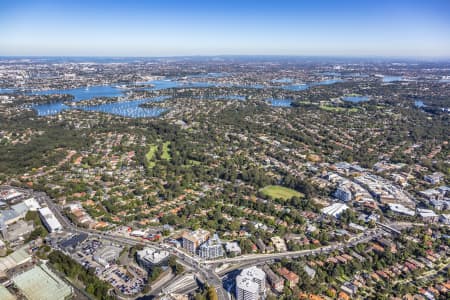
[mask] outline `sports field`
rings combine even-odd
[[[301,193],[289,188],[281,186],[275,185],[270,185],[265,187],[260,190],[264,195],[269,196],[275,199],[280,199],[287,200],[292,198],[293,197],[301,197],[305,196]]]

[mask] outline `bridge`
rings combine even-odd
[[[391,226],[380,222],[377,222],[375,223],[384,229],[392,233],[394,233],[398,235],[401,235],[401,232],[395,228]]]

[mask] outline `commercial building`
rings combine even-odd
[[[147,234],[147,232],[142,230],[135,230],[130,232],[130,236],[137,237],[145,237]]]
[[[418,208],[417,211],[418,215],[421,217],[424,222],[437,222],[439,218],[439,216],[433,211],[429,209],[422,209]]]
[[[28,262],[31,261],[32,258],[29,252],[28,246],[25,246],[5,257],[0,258],[0,272],[6,272],[6,271]]]
[[[10,190],[5,190],[0,192],[0,200],[6,201],[10,201],[23,195],[22,194],[22,193],[17,191],[14,189],[8,189]]]
[[[182,236],[182,245],[184,249],[191,253],[196,253],[199,246],[203,243],[207,241],[210,235],[211,234],[207,231],[202,229],[199,229],[194,231],[188,232],[184,232]]]
[[[1,227],[1,233],[4,240],[11,242],[11,241],[15,241],[21,239],[25,235],[26,235],[30,233],[34,230],[34,225],[32,221],[28,221],[20,220],[15,223],[8,226]]]
[[[75,250],[75,249],[77,246],[88,238],[88,234],[84,233],[80,233],[62,241],[60,244],[60,247],[66,251],[70,252]]]
[[[428,182],[433,185],[438,184],[443,180],[444,176],[444,174],[439,172],[434,172],[436,173],[429,174],[424,176],[424,180]]]
[[[434,209],[439,211],[446,210],[450,208],[450,200],[431,200],[429,203]]]
[[[258,284],[250,279],[252,278],[245,277],[238,275],[236,279],[236,299],[239,300],[255,300],[262,299],[259,297],[258,288]]]
[[[0,226],[3,226],[12,224],[16,222],[21,219],[21,217],[15,210],[9,209],[7,210],[0,211]]]
[[[393,212],[409,216],[414,216],[415,214],[416,213],[412,210],[400,204],[390,203],[388,205],[390,210],[394,211]]]
[[[15,211],[19,216],[20,218],[24,218],[25,217],[27,212],[28,212],[29,208],[24,202],[21,202],[11,206],[11,209]]]
[[[214,234],[212,238],[211,238],[201,245],[199,249],[199,253],[200,257],[207,259],[213,259],[218,258],[223,256],[223,248],[222,243],[220,239],[217,234]]]
[[[23,201],[23,203],[27,206],[30,211],[36,211],[40,209],[41,207],[39,203],[37,202],[35,198],[29,198]]]
[[[421,196],[422,196],[428,200],[432,201],[433,200],[443,200],[445,195],[445,191],[438,189],[426,189],[428,190],[421,191],[419,192]]]
[[[55,274],[44,264],[34,267],[33,268],[16,276],[12,280],[15,285],[28,300],[60,300],[69,299],[73,292],[71,287]]]
[[[100,264],[105,268],[109,268],[110,264],[118,259],[122,250],[122,248],[116,246],[108,245],[103,247],[96,251],[93,257],[96,262]]]
[[[327,215],[334,216],[332,217],[338,218],[340,214],[344,211],[349,208],[346,204],[339,203],[335,203],[331,205],[322,209],[321,212]]]
[[[345,186],[341,185],[336,190],[334,194],[334,196],[338,199],[342,201],[347,202],[352,200],[352,194],[350,190]]]
[[[18,298],[12,294],[11,293],[4,285],[0,284],[0,299],[5,300],[15,300]]]
[[[243,269],[240,274],[236,278],[236,300],[257,300],[265,298],[265,285],[266,275],[264,271],[259,268],[254,266],[249,268]]]
[[[50,233],[51,232],[58,232],[62,230],[62,226],[55,216],[48,207],[45,207],[38,210],[42,221]]]
[[[136,256],[137,254],[137,261],[140,265],[148,270],[149,269],[156,265],[159,265],[166,261],[170,255],[169,251],[154,249],[156,248],[145,247],[142,251],[137,251]]]

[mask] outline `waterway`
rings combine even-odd
[[[102,85],[98,86],[94,86],[83,88],[66,89],[56,90],[47,90],[32,92],[32,94],[39,95],[46,95],[65,94],[69,94],[74,96],[74,101],[77,102],[84,100],[87,100],[98,97],[117,97],[123,95],[124,90],[111,85]]]
[[[132,118],[151,117],[158,117],[168,109],[156,108],[141,108],[140,104],[150,101],[164,101],[166,98],[150,98],[152,99],[122,101],[96,105],[85,105],[81,106],[73,105],[66,105],[62,101],[58,102],[32,105],[32,108],[36,111],[39,116],[45,116],[57,114],[64,110],[75,109],[80,109],[86,111],[94,111],[108,113]],[[140,85],[144,85],[143,90],[160,90],[176,88],[237,87],[260,89],[271,87],[259,84],[251,85],[238,85],[208,82],[196,82],[188,80],[191,78],[202,78],[213,77],[215,78],[229,75],[226,73],[210,73],[185,77],[181,80],[165,79],[136,83]],[[81,88],[35,91],[30,93],[37,95],[69,94],[74,96],[73,102],[77,102],[100,97],[116,97],[125,96],[127,90],[114,85],[100,85]],[[292,84],[293,80],[289,78],[281,78],[276,82],[286,84],[279,87],[286,90],[295,91],[302,91],[314,86],[335,84],[343,81],[340,79],[332,79],[306,84]],[[287,107],[291,106],[292,100],[284,99],[267,99],[273,106],[282,107]],[[240,95],[226,95],[213,98],[217,99],[236,100],[244,101],[247,97]]]
[[[270,99],[266,99],[272,106],[277,107],[291,107],[291,105],[293,101],[289,99],[284,99],[268,98]]]
[[[357,103],[369,101],[369,97],[367,96],[361,96],[357,95],[359,96],[346,96],[342,97],[342,100],[345,101],[355,103]]]
[[[79,105],[69,106],[61,102],[33,105],[33,109],[37,112],[38,116],[45,116],[57,114],[64,110],[77,109],[85,111],[100,112],[133,118],[139,118],[158,117],[168,109],[162,108],[144,108],[139,105],[149,102],[160,102],[165,100],[169,97],[159,97],[135,100],[115,102],[95,105]]]
[[[421,108],[426,107],[426,104],[421,100],[415,100],[414,105],[416,106],[414,107]]]
[[[392,82],[396,82],[404,80],[402,76],[396,76],[384,75],[382,79],[382,82],[388,83]]]

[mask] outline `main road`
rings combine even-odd
[[[178,251],[172,251],[173,254],[186,265],[187,265],[196,271],[199,276],[206,282],[214,287],[218,295],[218,299],[223,300],[228,300],[230,297],[223,287],[221,279],[213,270],[213,268],[203,267],[200,263],[198,258],[189,255],[176,248],[174,248],[164,244],[159,244],[154,242],[137,240],[132,238],[118,236],[93,230],[78,227],[71,223],[63,214],[58,206],[44,193],[37,193],[36,197],[40,200],[44,201],[60,222],[66,231],[73,233],[85,233],[91,236],[94,236],[98,238],[108,240],[122,244],[134,246],[140,244],[149,245],[157,248],[161,250],[175,249]]]
[[[231,298],[223,287],[222,280],[214,270],[216,265],[225,264],[235,264],[236,266],[226,270],[239,268],[240,265],[258,264],[284,258],[292,258],[327,253],[337,250],[341,250],[345,248],[354,246],[360,243],[366,242],[384,233],[379,229],[374,229],[362,234],[355,236],[345,243],[338,243],[309,250],[292,251],[288,252],[264,254],[256,254],[244,255],[232,258],[226,258],[214,260],[204,260],[186,253],[178,249],[163,243],[158,243],[130,238],[78,227],[71,223],[62,213],[60,207],[55,204],[45,193],[35,193],[35,196],[40,200],[44,201],[64,227],[66,231],[73,233],[85,233],[89,235],[119,243],[132,246],[140,244],[148,245],[163,250],[170,250],[184,264],[192,268],[200,278],[216,289],[219,300],[227,300]]]

